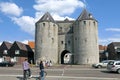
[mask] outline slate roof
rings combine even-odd
[[[12,44],[15,45],[13,44],[17,44],[17,46],[18,46],[20,50],[24,50],[27,51],[26,45],[20,42],[16,41]]]
[[[85,9],[84,9],[81,14],[78,18],[77,20],[95,20],[91,13],[90,13]]]
[[[46,12],[41,18],[38,22],[48,21],[51,22],[55,22],[53,18],[50,14],[49,12]]]
[[[110,44],[113,44],[115,46],[120,46],[120,42],[113,42]]]
[[[1,50],[7,50],[11,48],[12,45],[13,44],[5,41],[1,44],[0,49]]]
[[[28,51],[32,51],[32,50],[29,45],[21,43],[22,42],[15,41],[14,45],[15,44],[17,44],[20,49],[21,50]]]

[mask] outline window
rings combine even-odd
[[[52,38],[52,43],[54,43],[54,38]]]
[[[93,23],[95,27],[95,20]]]
[[[15,54],[20,54],[19,50],[15,50]]]
[[[63,41],[61,41],[61,44],[63,44]]]
[[[43,26],[45,26],[45,23],[43,23]]]
[[[83,21],[84,25],[86,25],[86,21]]]
[[[7,50],[4,50],[3,54],[7,54]]]

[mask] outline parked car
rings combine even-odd
[[[11,67],[15,65],[15,63],[8,61],[2,61],[1,63],[0,61],[0,66],[5,67],[3,66],[7,67]]]
[[[107,65],[107,70],[110,71],[116,72],[120,74],[120,61],[110,61]]]
[[[99,63],[93,64],[92,67],[97,68],[106,68],[108,63],[108,62],[113,61],[115,60],[104,60]]]

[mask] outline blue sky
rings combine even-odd
[[[1,44],[4,40],[5,41],[11,42],[18,41],[26,43],[28,41],[34,41],[35,26],[34,25],[36,21],[38,21],[45,12],[49,12],[53,17],[56,20],[63,20],[66,18],[72,19],[76,19],[81,13],[82,9],[85,8],[91,13],[92,13],[95,18],[98,22],[98,30],[99,44],[106,45],[112,42],[120,42],[120,8],[119,10],[120,4],[120,0],[80,0],[0,0],[0,42]]]

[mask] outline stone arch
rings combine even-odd
[[[68,53],[69,53],[71,52],[67,50],[63,50],[65,51],[62,51],[61,56],[61,64],[64,64],[64,55]]]

